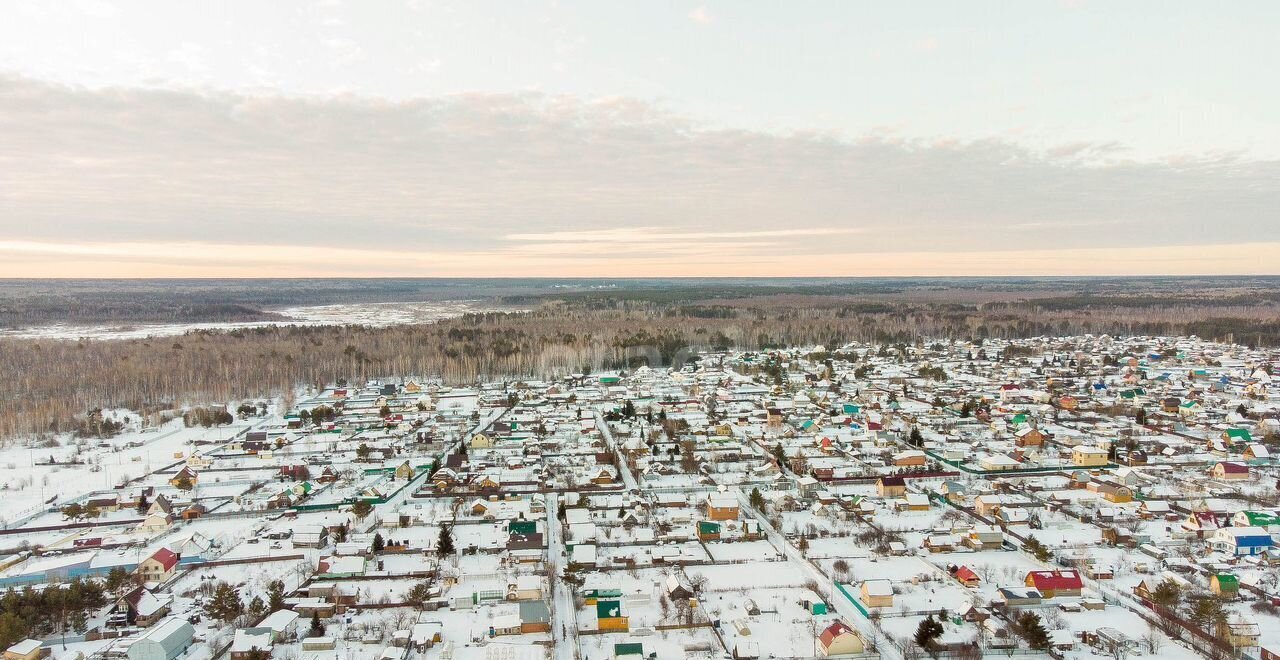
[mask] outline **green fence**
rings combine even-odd
[[[866,618],[870,618],[870,615],[868,611],[858,599],[857,597],[849,592],[844,585],[833,581],[833,583],[836,589]]]

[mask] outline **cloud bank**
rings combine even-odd
[[[1280,240],[1280,163],[1214,153],[1150,163],[1126,160],[1119,145],[1074,143],[1041,152],[1000,140],[966,142],[720,130],[632,98],[588,100],[538,94],[466,94],[394,102],[358,96],[295,97],[210,90],[75,88],[10,76],[0,80],[0,276],[219,275],[799,275],[894,274],[1101,274],[1128,267],[1143,273],[1278,272],[1267,257]]]

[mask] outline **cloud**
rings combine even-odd
[[[561,241],[617,243],[655,242],[659,241],[758,238],[787,238],[809,236],[826,236],[859,233],[864,230],[857,228],[814,228],[753,231],[727,231],[721,232],[691,231],[658,227],[633,227],[627,228],[580,231],[565,231],[509,234],[504,238],[515,241]]]
[[[689,12],[688,17],[691,21],[700,24],[711,24],[715,19],[714,15],[709,10],[702,6],[700,6]]]
[[[1003,140],[913,139],[894,134],[849,138],[813,133],[779,134],[714,128],[642,100],[621,97],[590,100],[534,93],[453,95],[396,102],[350,95],[314,96],[250,95],[198,89],[80,88],[0,76],[0,238],[29,245],[115,246],[115,252],[78,255],[6,248],[27,275],[123,271],[131,262],[147,273],[169,263],[176,272],[245,272],[238,253],[253,248],[263,275],[313,268],[333,274],[394,271],[398,274],[585,274],[702,272],[714,265],[725,272],[765,274],[766,266],[806,274],[837,273],[878,254],[929,255],[952,261],[918,267],[943,271],[961,254],[1003,254],[1017,260],[1041,250],[1167,249],[1160,254],[1185,255],[1209,245],[1251,245],[1279,241],[1280,164],[1229,154],[1192,154],[1158,163],[1129,160],[1120,144],[1078,142],[1040,151]],[[204,260],[174,260],[175,246],[220,246]],[[1252,267],[1251,254],[1241,253],[1240,272]]]
[[[457,276],[462,277],[519,276],[535,277],[756,276],[1110,276],[1195,273],[1205,275],[1276,274],[1271,256],[1280,250],[1278,241],[1200,246],[1117,247],[1066,249],[987,250],[964,252],[930,252],[908,251],[854,253],[818,252],[802,255],[786,255],[768,251],[743,260],[715,245],[688,245],[688,262],[674,261],[668,253],[619,254],[594,244],[571,260],[559,253],[423,252],[393,247],[369,249],[312,246],[284,249],[277,245],[245,243],[205,243],[173,242],[105,243],[0,241],[0,277],[333,277]],[[495,268],[496,260],[518,259],[513,267]]]

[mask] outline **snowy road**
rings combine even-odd
[[[597,427],[601,432],[607,446],[611,448],[617,462],[618,468],[624,483],[628,491],[639,491],[638,483],[626,463],[608,425],[599,410],[595,410],[595,418]]]
[[[735,490],[739,500],[741,510],[750,514],[758,521],[771,544],[791,562],[799,566],[809,578],[816,582],[819,592],[841,616],[844,621],[858,630],[866,640],[874,640],[883,659],[890,660],[902,660],[902,655],[899,650],[874,623],[865,617],[841,594],[834,589],[832,581],[812,562],[806,558],[773,527],[762,513],[752,508],[748,492],[740,488]]]
[[[559,498],[555,493],[549,493],[546,502],[547,516],[547,535],[548,561],[551,569],[554,596],[552,632],[555,645],[554,650],[557,660],[576,660],[579,654],[575,599],[571,587],[560,578],[565,562],[562,530],[559,519]]]

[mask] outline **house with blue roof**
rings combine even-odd
[[[1251,556],[1265,553],[1271,547],[1273,542],[1271,536],[1264,528],[1255,526],[1247,527],[1227,527],[1217,530],[1211,538],[1211,543],[1214,549],[1237,556]]]

